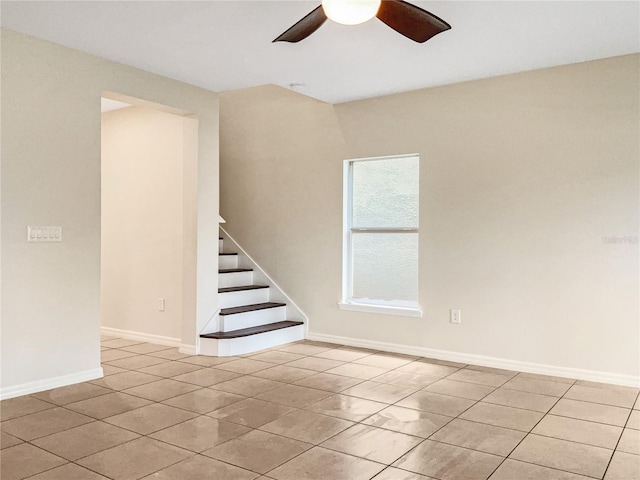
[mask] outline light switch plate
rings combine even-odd
[[[62,242],[62,226],[27,226],[27,242]]]

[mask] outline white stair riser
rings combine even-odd
[[[284,344],[298,341],[304,339],[304,325],[296,326],[249,336],[232,339],[218,339],[200,338],[200,354],[214,356],[228,356],[239,355],[265,349]]]
[[[221,331],[225,332],[263,325],[286,320],[286,308],[284,305],[283,307],[279,307],[253,311],[234,315],[221,315],[220,317]]]
[[[221,288],[233,287],[253,284],[253,274],[252,270],[247,272],[243,272],[229,273],[219,274],[218,287]]]
[[[269,302],[269,288],[262,288],[258,289],[254,289],[234,292],[219,293],[219,302],[220,308],[225,308],[262,303]]]
[[[238,255],[220,255],[219,258],[218,269],[229,269],[238,267]]]

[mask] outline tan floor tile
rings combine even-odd
[[[387,404],[344,395],[336,394],[313,404],[306,409],[319,413],[357,422],[361,421],[388,406]]]
[[[196,414],[180,409],[165,405],[159,404],[153,404],[144,407],[104,419],[105,422],[145,435],[168,427],[187,420],[196,416]]]
[[[139,437],[137,434],[99,421],[91,423],[70,429],[62,432],[38,439],[32,442],[37,446],[54,454],[72,461],[127,442]]]
[[[392,467],[388,467],[382,472],[373,478],[372,480],[430,480],[429,478],[419,474],[402,470]]]
[[[263,401],[254,399],[247,399],[234,404],[209,413],[212,417],[255,428],[259,427],[291,412],[296,409],[283,405]]]
[[[105,377],[111,375],[115,375],[113,374],[128,372],[127,370],[109,365],[105,364],[102,364],[103,373]],[[95,385],[95,381],[91,381],[90,383],[94,383]]]
[[[479,402],[459,416],[460,418],[477,422],[528,432],[543,418],[544,414],[540,412],[533,411],[482,402]]]
[[[427,440],[396,462],[393,466],[443,480],[455,480],[459,479],[470,480],[485,480],[503,460],[503,457]]]
[[[273,367],[272,363],[258,361],[247,358],[239,359],[217,365],[215,368],[227,371],[244,374],[249,374],[264,370]]]
[[[277,480],[368,480],[374,475],[383,469],[384,465],[319,447],[315,447],[290,461],[270,472],[269,476]]]
[[[604,480],[640,480],[640,456],[629,454],[622,452],[616,451],[607,470]]]
[[[354,360],[353,363],[367,365],[381,368],[386,369],[394,369],[412,362],[412,360],[406,358],[402,358],[396,357],[389,355],[373,354],[359,359]]]
[[[205,368],[198,370],[173,377],[172,380],[188,383],[204,387],[209,387],[241,376],[241,374],[210,368]]]
[[[519,372],[516,371],[497,368],[471,364],[466,366],[466,369],[479,371],[488,373],[492,373],[507,376],[511,378],[515,377]]]
[[[558,401],[557,397],[536,394],[501,388],[500,387],[482,400],[484,402],[506,406],[536,411],[544,413],[548,412],[554,405]]]
[[[136,386],[141,385],[162,379],[161,377],[133,371],[126,371],[128,372],[114,374],[92,382],[94,384],[115,390],[122,390]]]
[[[34,394],[32,396],[41,400],[59,405],[63,405],[103,395],[114,392],[111,389],[89,383],[79,383],[46,391],[45,391]]]
[[[339,375],[366,380],[372,379],[387,372],[389,370],[376,367],[351,363],[347,363],[327,370],[326,373]]]
[[[178,348],[170,348],[172,349],[163,350],[149,353],[148,355],[168,360],[172,360],[185,359],[193,356],[181,353],[180,353]]]
[[[640,430],[640,411],[636,410],[632,410],[631,414],[629,418],[626,426],[627,428],[631,428],[636,430]]]
[[[424,438],[428,437],[452,420],[451,417],[436,414],[412,409],[395,406],[391,406],[362,421],[364,424],[399,432]]]
[[[14,437],[8,434],[3,431],[0,431],[0,449],[4,449],[7,448],[23,443],[23,440],[20,439],[16,437]]]
[[[574,384],[576,381],[575,379],[553,376],[522,372],[517,375],[523,377],[541,380],[552,381],[569,384],[570,385]]]
[[[503,385],[510,380],[509,376],[469,369],[465,368],[466,369],[461,369],[447,377],[450,380],[465,382],[489,386],[496,387]]]
[[[118,337],[107,335],[101,335],[100,339],[102,343],[103,342],[110,340],[114,340],[118,338]]]
[[[140,372],[155,375],[166,378],[174,377],[183,374],[199,370],[201,370],[203,367],[199,365],[195,365],[178,361],[171,361],[139,369]]]
[[[414,362],[407,364],[396,369],[395,371],[424,376],[442,378],[452,374],[458,371],[459,367],[454,367],[420,361],[414,361]]]
[[[544,436],[552,437],[561,439],[610,449],[614,449],[622,433],[622,428],[620,427],[570,418],[552,415],[548,415],[533,429],[532,433]]]
[[[454,367],[458,369],[467,367],[469,364],[463,363],[450,361],[426,357],[416,359],[422,362],[441,365],[445,366]]]
[[[108,349],[106,350],[101,350],[101,362],[108,362],[125,358],[133,357],[139,355],[136,353],[115,349]]]
[[[107,362],[106,363],[110,365],[122,368],[129,370],[138,370],[142,368],[150,366],[168,362],[168,360],[162,358],[145,355],[139,355],[131,357],[124,358]]]
[[[288,366],[321,372],[334,368],[341,365],[345,363],[341,361],[322,358],[316,357],[304,357],[300,359],[287,364]]]
[[[55,405],[27,395],[6,400],[0,401],[0,419],[3,421],[53,408],[57,405]]]
[[[28,477],[64,464],[65,460],[52,454],[27,443],[24,443],[19,445],[8,448],[2,451],[2,460],[0,463],[0,477],[3,480],[16,480]]]
[[[238,402],[246,398],[242,396],[206,388],[172,398],[163,402],[164,404],[169,405],[200,414],[205,414],[224,407]]]
[[[465,398],[473,400],[479,400],[483,398],[493,391],[495,387],[451,380],[445,378],[429,385],[424,389],[426,391]]]
[[[637,410],[640,410],[640,395],[636,400],[636,401],[633,408]]]
[[[239,359],[239,357],[230,356],[228,357],[219,357],[199,355],[192,355],[177,359],[180,362],[196,365],[203,367],[211,367],[220,365],[232,362]]]
[[[101,419],[122,413],[151,404],[149,400],[126,394],[119,392],[115,392],[110,394],[81,401],[66,405],[65,408],[69,409],[94,418]]]
[[[436,413],[452,417],[457,416],[473,405],[476,401],[428,392],[423,390],[416,393],[404,399],[397,403],[398,406]]]
[[[284,365],[278,365],[258,372],[255,376],[262,378],[285,383],[292,383],[302,379],[306,378],[315,374],[315,371]]]
[[[254,430],[247,434],[236,438],[202,453],[203,454],[245,469],[264,474],[278,466],[297,456],[312,446],[312,445],[265,432]]]
[[[589,381],[583,380],[578,380],[574,383],[577,385],[610,390],[614,390],[620,392],[631,392],[636,394],[640,393],[640,388],[634,387],[617,385],[613,384],[598,382]]]
[[[352,426],[353,422],[337,418],[306,411],[299,410],[288,414],[274,421],[262,426],[261,430],[295,439],[307,443],[318,444],[326,440],[340,432]]]
[[[55,408],[12,419],[2,423],[2,430],[11,435],[27,441],[49,435],[93,421],[94,419],[66,409],[62,407]]]
[[[271,350],[273,351],[268,351],[259,353],[251,356],[250,358],[254,360],[262,361],[271,363],[276,364],[282,364],[292,362],[299,359],[306,358],[303,355],[280,351],[276,350]]]
[[[262,400],[285,405],[296,408],[301,408],[305,407],[330,396],[331,392],[293,385],[287,385],[261,394],[255,398]]]
[[[559,397],[563,396],[571,387],[571,385],[563,383],[518,376],[512,379],[502,386],[503,388],[533,393]]]
[[[523,462],[507,459],[496,471],[491,477],[491,480],[589,480],[589,477],[584,476]]]
[[[137,340],[132,340],[120,338],[116,338],[109,340],[101,341],[101,345],[111,348],[118,348],[140,344],[145,343]]]
[[[149,437],[198,453],[249,432],[251,429],[241,425],[215,419],[208,416],[200,416],[152,434]]]
[[[374,381],[366,381],[355,386],[343,391],[342,394],[364,398],[370,400],[386,403],[394,403],[416,392],[416,389],[408,387],[394,385],[390,384],[378,383]]]
[[[525,436],[525,432],[479,423],[459,419],[455,419],[430,437],[430,439],[441,442],[497,455],[506,456],[512,451]]]
[[[32,477],[29,477],[29,480],[108,480],[107,478],[94,472],[92,472],[82,467],[72,463],[68,463],[64,465],[42,473]]]
[[[375,382],[386,383],[396,385],[405,386],[413,388],[420,389],[432,384],[441,379],[441,377],[415,374],[393,370],[375,378]]]
[[[191,384],[176,381],[169,379],[164,379],[127,389],[122,391],[122,393],[132,395],[156,402],[160,402],[201,388],[201,387]]]
[[[364,380],[325,373],[319,373],[294,382],[296,385],[323,390],[338,393],[362,382]]]
[[[365,357],[371,355],[369,352],[359,351],[360,350],[342,349],[339,348],[326,351],[313,355],[322,358],[346,362],[351,362]]]
[[[287,385],[284,383],[275,381],[252,376],[243,376],[228,381],[222,382],[212,386],[213,389],[241,395],[246,397],[250,397]]]
[[[132,346],[121,347],[121,350],[138,354],[145,354],[162,351],[168,350],[174,348],[166,345],[161,345],[149,343],[139,343],[141,344],[130,345]]]
[[[389,464],[396,460],[423,441],[422,438],[360,424],[350,428],[322,443],[322,447],[385,464]]]
[[[115,480],[125,480],[138,479],[187,458],[193,453],[147,437],[143,437],[133,441],[95,454],[76,461],[82,466]]]
[[[331,347],[319,346],[307,344],[300,343],[297,343],[276,347],[277,350],[282,351],[298,354],[305,355],[314,355],[318,353],[324,352],[332,349]]]
[[[629,416],[630,410],[624,408],[567,399],[561,399],[550,412],[552,414],[595,422],[604,423],[619,426],[624,426]]]
[[[217,480],[252,480],[258,477],[259,474],[203,456],[197,455],[188,458],[178,463],[144,478],[147,480],[202,480],[206,479]]]
[[[612,454],[612,450],[552,438],[529,434],[518,446],[510,456],[510,458],[553,468],[592,477],[601,478],[604,474]]]
[[[608,389],[592,387],[580,385],[573,385],[564,396],[564,398],[603,404],[627,408],[632,408],[636,398],[636,393],[632,390],[626,390]]]
[[[640,431],[626,428],[623,432],[616,450],[631,454],[638,455],[640,456]]]

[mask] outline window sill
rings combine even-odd
[[[417,308],[387,306],[368,304],[339,302],[338,304],[340,309],[345,310],[391,315],[398,316],[418,317],[422,317],[423,313],[421,309]]]

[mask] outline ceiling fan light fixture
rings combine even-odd
[[[375,17],[381,5],[381,0],[322,0],[322,7],[327,17],[335,22],[345,25],[355,25],[363,23]]]

